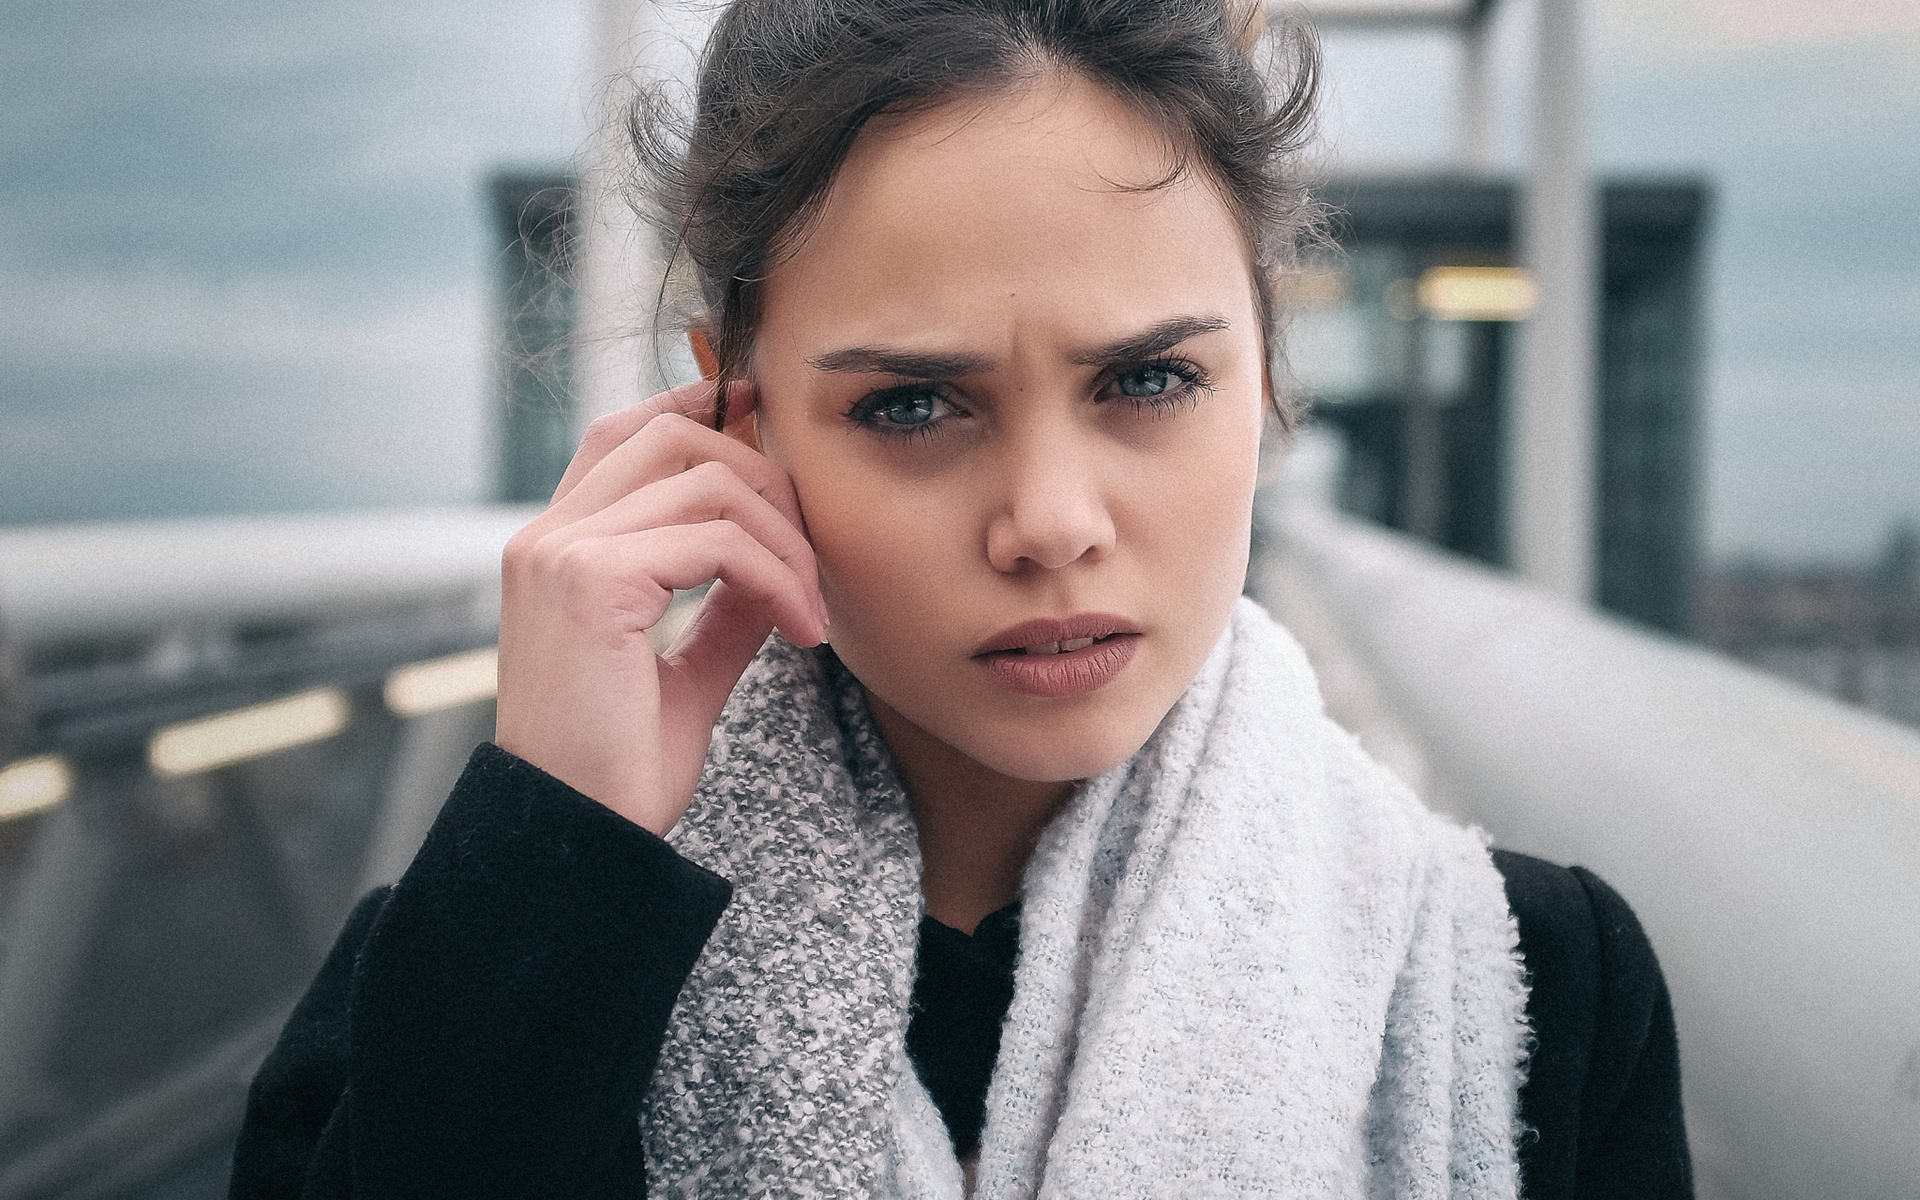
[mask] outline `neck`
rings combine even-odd
[[[1017,900],[1022,874],[1046,825],[1072,795],[1075,782],[1037,782],[1002,776],[930,735],[868,692],[869,705],[899,769],[918,828],[927,915],[953,928],[972,934],[983,917]]]

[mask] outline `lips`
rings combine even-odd
[[[1090,637],[1047,643],[1043,645],[1032,645],[1010,652],[1031,655],[1050,655],[1064,652],[1069,653],[1082,649],[1098,640]]]
[[[1106,614],[1088,614],[1062,619],[1038,619],[1010,628],[988,640],[974,656],[995,683],[1012,691],[1041,697],[1060,698],[1081,695],[1100,689],[1123,671],[1134,655],[1143,636],[1130,620]]]
[[[1044,618],[1029,621],[1000,632],[976,649],[975,656],[1009,652],[1020,652],[1041,655],[1080,650],[1086,644],[1118,634],[1139,634],[1137,626],[1125,618],[1108,614],[1082,614],[1062,619]]]

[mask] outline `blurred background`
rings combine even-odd
[[[1333,713],[1431,797],[1515,848],[1595,867],[1636,904],[1673,980],[1703,1197],[1920,1197],[1920,148],[1920,4],[1849,0],[1326,0],[1310,6],[1328,56],[1321,162],[1333,238],[1292,284],[1291,370],[1317,416],[1264,499],[1251,590],[1283,615],[1320,666]],[[637,291],[651,258],[614,189],[619,157],[597,134],[626,67],[678,70],[706,14],[681,0],[79,1],[0,7],[0,1002],[0,1198],[218,1196],[244,1085],[357,893],[400,872],[469,748],[489,733],[498,548],[553,486],[583,422],[684,368],[656,361]]]

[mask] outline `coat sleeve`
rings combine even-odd
[[[229,1192],[236,1200],[474,1196],[635,1197],[644,1194],[637,1117],[675,999],[731,894],[727,882],[681,858],[665,842],[496,746],[477,749],[413,863],[398,883],[363,898],[252,1084]]]
[[[1690,1159],[1683,1116],[1677,1036],[1670,998],[1654,952],[1636,917],[1619,894],[1588,870],[1570,868],[1586,891],[1599,933],[1602,987],[1593,1060],[1583,1089],[1579,1155],[1582,1200],[1690,1200],[1693,1194]]]
[[[1530,984],[1528,1012],[1534,1047],[1521,1097],[1521,1118],[1527,1130],[1520,1153],[1526,1200],[1687,1200],[1693,1193],[1682,1109],[1677,1042],[1670,1000],[1655,954],[1633,912],[1616,892],[1591,872],[1502,851],[1494,852],[1517,921]]]

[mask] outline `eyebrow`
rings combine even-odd
[[[954,354],[923,353],[876,347],[853,347],[832,351],[809,360],[810,365],[822,371],[850,373],[874,373],[921,379],[946,379],[983,373],[993,368],[992,360],[982,355],[958,353]]]
[[[1073,361],[1081,365],[1123,365],[1157,357],[1190,338],[1203,334],[1228,329],[1231,324],[1223,318],[1215,316],[1176,316],[1159,322],[1142,332],[1076,355]]]
[[[986,373],[995,368],[994,359],[980,354],[923,352],[869,346],[838,349],[807,360],[817,370],[839,373],[884,374],[913,379],[946,379]],[[1230,323],[1222,317],[1182,315],[1165,319],[1141,332],[1074,355],[1072,361],[1080,365],[1115,365],[1136,362],[1161,355],[1189,338],[1230,328]]]

